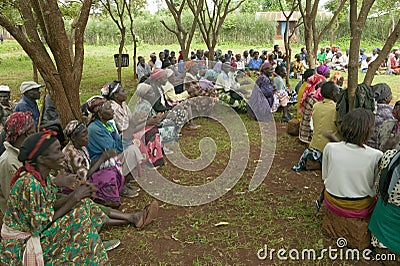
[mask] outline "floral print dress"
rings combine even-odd
[[[57,188],[51,182],[51,177],[47,176],[47,183],[45,188],[29,173],[23,172],[12,188],[8,202],[8,208],[3,220],[4,224],[13,229],[23,232],[28,232],[33,236],[40,236],[40,243],[42,247],[44,261],[45,265],[109,265],[107,255],[100,238],[98,231],[108,218],[91,200],[86,198],[79,203],[66,214],[52,223],[52,218],[55,213],[54,204],[55,206]],[[0,249],[1,263],[8,265],[21,265],[27,239],[11,239],[7,240],[3,238],[0,243]]]

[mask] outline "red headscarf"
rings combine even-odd
[[[165,70],[161,69],[156,69],[152,71],[150,76],[149,79],[152,80],[156,80],[165,76],[165,77],[167,76],[167,72]]]
[[[53,143],[58,140],[56,139],[57,132],[49,130],[42,130],[44,131],[32,135],[27,138],[23,143],[19,151],[18,160],[22,162],[23,166],[19,168],[13,176],[10,184],[10,188],[12,188],[23,171],[26,171],[33,175],[40,183],[45,189],[46,183],[39,172],[35,168],[32,163],[35,163],[37,158]]]
[[[6,141],[8,141],[15,142],[17,138],[28,131],[35,126],[34,121],[32,117],[32,113],[30,111],[26,112],[16,112],[11,114],[7,119],[5,123]]]
[[[302,110],[304,106],[304,104],[306,100],[309,96],[310,95],[315,92],[315,86],[319,83],[325,80],[325,77],[321,75],[317,74],[315,74],[313,75],[307,79],[307,85],[300,101],[300,110]]]

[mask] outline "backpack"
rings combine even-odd
[[[146,127],[144,130],[144,134],[141,132],[137,132],[134,138],[140,140],[139,150],[143,153],[145,153],[147,158],[147,162],[151,164],[155,167],[159,166],[164,165],[163,151],[162,148],[160,135],[157,127]]]
[[[354,99],[354,103],[353,108],[362,108],[376,112],[376,102],[374,96],[374,90],[373,86],[368,86],[362,83],[357,86]],[[337,121],[340,123],[343,121],[343,117],[349,112],[348,89],[341,91],[339,95],[338,100],[336,104],[336,109],[338,113],[338,117]]]

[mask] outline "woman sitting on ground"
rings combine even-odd
[[[307,69],[302,76],[302,81],[301,81],[297,84],[296,88],[298,88],[297,93],[298,101],[299,99],[297,106],[297,118],[300,122],[301,116],[300,101],[308,84],[307,82],[308,78],[315,74],[315,70],[313,69]]]
[[[189,129],[196,129],[200,127],[194,123],[190,101],[187,101],[190,97],[189,93],[185,90],[181,93],[177,94],[175,92],[174,86],[176,83],[176,79],[174,73],[171,69],[166,69],[167,75],[167,80],[166,84],[162,86],[164,93],[166,99],[168,104],[173,107],[172,112],[176,113],[179,117],[179,112],[183,112],[187,113],[187,117],[189,120]],[[184,126],[184,124],[181,124],[180,127]]]
[[[200,86],[199,81],[197,77],[199,72],[199,69],[197,63],[193,61],[185,62],[184,68],[185,70],[184,85],[185,89],[193,99],[191,100],[192,104],[192,111],[197,114],[204,115],[208,115],[211,113],[216,102],[218,102],[218,93],[214,88],[204,89]],[[221,67],[222,69],[222,62]]]
[[[362,249],[367,248],[370,244],[370,234],[368,231],[368,222],[376,202],[376,194],[374,186],[376,176],[378,169],[378,163],[382,156],[382,152],[366,145],[366,143],[372,133],[374,121],[373,113],[365,109],[358,108],[346,114],[341,125],[341,133],[344,141],[327,144],[323,152],[322,165],[322,177],[325,186],[324,201],[325,208],[323,210],[323,229],[327,232],[329,236],[335,239],[342,237],[346,238],[348,242],[348,247]]]
[[[380,249],[389,249],[390,251],[400,255],[400,237],[398,229],[400,226],[400,184],[399,180],[400,176],[400,154],[398,150],[388,150],[383,156],[379,166],[379,179],[378,192],[380,196],[373,211],[368,228],[371,232],[372,237],[371,242],[374,247]],[[399,265],[400,261],[399,255],[396,260],[392,265]],[[378,253],[384,253],[380,250],[377,250]]]
[[[273,66],[269,62],[265,62],[261,67],[260,71],[260,75],[257,79],[248,102],[247,109],[248,116],[253,119],[263,122],[268,122],[272,120],[271,108],[274,102],[273,89],[274,89],[273,84],[271,77],[274,71]]]
[[[89,124],[88,129],[89,142],[87,147],[91,161],[95,161],[100,158],[105,151],[112,153],[114,152],[118,155],[108,160],[101,165],[100,169],[110,168],[110,174],[113,173],[113,176],[109,176],[106,185],[97,193],[100,198],[102,194],[107,194],[107,197],[110,201],[100,203],[115,206],[120,205],[120,195],[128,197],[133,197],[137,196],[137,189],[128,184],[124,186],[125,179],[133,179],[133,171],[136,167],[140,176],[141,163],[144,158],[137,145],[132,144],[123,149],[122,139],[117,130],[109,120],[113,119],[114,113],[110,103],[104,97],[98,96],[94,96],[87,101],[87,110],[93,114],[92,120]],[[115,171],[116,168],[120,171]]]
[[[381,83],[382,84],[377,84],[372,87],[374,91],[374,97],[377,103],[377,107],[375,115],[375,119],[374,130],[372,135],[367,144],[371,147],[375,148],[379,148],[378,143],[378,139],[377,141],[379,131],[384,121],[394,119],[392,114],[393,108],[389,105],[393,97],[392,96],[391,88],[387,84]]]
[[[332,134],[335,138],[340,139],[340,135],[337,122],[336,102],[339,94],[339,88],[332,81],[321,84],[321,92],[324,99],[322,102],[318,102],[314,104],[312,112],[313,135],[308,148],[303,153],[297,165],[292,167],[293,170],[297,172],[305,169],[307,160],[316,161],[320,164],[322,163],[322,153],[329,140],[325,135],[327,133]]]
[[[1,231],[2,239],[0,243],[0,254],[2,254],[2,262],[6,265],[61,265],[70,264],[87,265],[91,264],[108,265],[108,258],[98,233],[102,225],[107,222],[108,218],[89,198],[96,192],[95,186],[83,182],[78,184],[70,195],[62,202],[56,200],[56,189],[49,171],[61,169],[64,159],[60,144],[55,136],[56,132],[40,132],[28,137],[22,144],[18,158],[24,164],[14,175],[11,182],[11,190],[8,202],[8,208],[5,214]]]
[[[281,121],[284,122],[288,122],[291,118],[291,117],[288,110],[288,105],[290,101],[290,97],[289,97],[287,88],[284,84],[283,78],[286,77],[287,72],[286,71],[286,67],[280,65],[276,67],[275,72],[278,75],[273,79],[274,89],[274,101],[272,107],[272,112],[276,112],[281,105],[283,112],[283,113]]]
[[[310,122],[312,115],[312,110],[315,103],[323,100],[322,94],[317,93],[322,82],[325,82],[325,77],[319,74],[315,74],[309,77],[307,81],[307,85],[300,101],[299,102],[299,110],[301,114],[299,129],[299,140],[305,143],[310,143],[312,136],[312,130]]]
[[[77,120],[74,120],[68,123],[64,131],[66,136],[70,141],[63,150],[63,154],[65,155],[65,169],[66,173],[76,175],[76,179],[77,183],[86,182],[88,181],[94,184],[99,190],[101,195],[97,194],[98,198],[106,202],[109,201],[114,201],[108,197],[107,191],[101,187],[109,182],[109,177],[114,177],[115,175],[112,171],[118,171],[118,169],[111,169],[117,167],[111,167],[100,170],[101,164],[113,157],[112,152],[103,152],[99,159],[93,162],[90,159],[89,154],[86,148],[88,144],[88,131],[85,125]],[[118,225],[133,223],[138,228],[142,228],[151,222],[156,217],[158,210],[158,205],[157,201],[153,201],[150,205],[146,206],[143,211],[134,213],[123,213],[117,210],[105,206],[99,205],[103,212],[111,219],[113,219],[113,224]],[[67,188],[63,188],[62,190],[64,194],[69,194],[73,191]]]

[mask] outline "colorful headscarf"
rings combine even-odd
[[[161,69],[156,69],[152,71],[150,75],[149,80],[156,80],[167,76],[167,72],[165,70]]]
[[[86,126],[81,122],[77,120],[71,120],[67,125],[64,130],[64,134],[68,137],[70,137],[73,135],[79,134],[81,132],[85,129],[86,129]]]
[[[32,113],[30,111],[26,112],[16,112],[11,114],[7,119],[5,123],[6,141],[8,141],[15,142],[17,138],[28,131],[35,126],[34,121],[32,117]]]
[[[22,162],[23,166],[19,168],[15,174],[14,174],[10,183],[10,188],[12,188],[22,172],[26,171],[33,175],[40,183],[45,189],[46,185],[45,179],[42,178],[41,174],[37,171],[33,165],[33,163],[36,163],[37,158],[52,144],[57,140],[56,136],[58,132],[47,130],[32,135],[26,138],[19,150],[18,160]]]
[[[101,96],[92,96],[86,103],[86,104],[88,111],[94,114],[98,112],[104,103],[107,102],[107,99]]]
[[[328,66],[325,64],[323,64],[317,67],[317,73],[323,76],[330,71]]]
[[[319,83],[325,80],[325,77],[319,74],[315,74],[313,75],[307,79],[307,85],[304,92],[300,102],[300,110],[303,110],[304,104],[306,100],[315,90],[315,86]]]
[[[266,68],[271,66],[271,63],[268,61],[265,62],[261,65],[260,70],[262,70]]]
[[[114,81],[107,83],[101,90],[101,95],[104,97],[109,98],[113,97],[111,96],[118,91],[118,89],[122,88],[122,86],[120,82],[118,81]]]
[[[187,61],[186,63],[185,61],[184,68],[185,72],[188,72],[193,66],[197,65],[197,63],[193,61]]]

